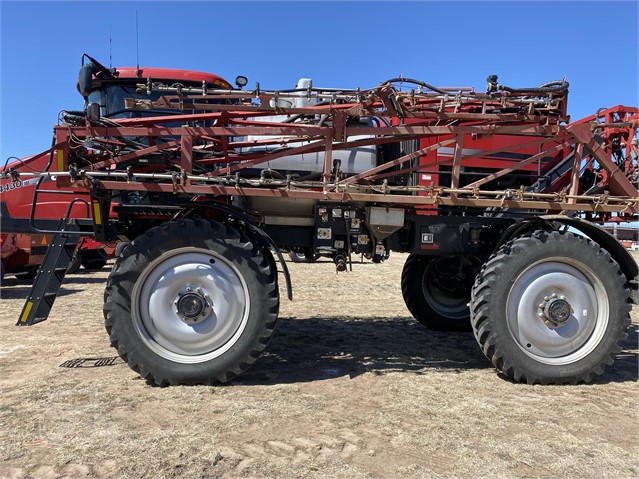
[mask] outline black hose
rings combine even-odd
[[[567,81],[564,87],[560,88],[549,87],[537,88],[528,88],[516,89],[508,87],[501,85],[499,86],[501,90],[516,94],[538,94],[542,93],[565,92],[568,90],[568,86]]]
[[[378,88],[384,85],[398,82],[405,83],[410,83],[415,84],[421,86],[438,93],[443,94],[450,94],[450,92],[443,90],[426,83],[419,80],[412,79],[408,78],[393,78],[383,82],[379,84]]]
[[[260,175],[261,180],[262,179],[266,179],[265,178],[266,175],[270,175],[272,177],[283,180],[287,178],[286,177],[277,171],[270,168],[268,168],[266,169],[261,170]]]
[[[307,114],[297,114],[290,117],[283,121],[281,122],[284,123],[291,123],[304,116],[309,115]],[[331,104],[330,103],[329,101],[324,101],[308,106],[319,106]]]

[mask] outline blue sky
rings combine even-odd
[[[0,158],[33,154],[49,147],[52,127],[61,109],[81,109],[82,100],[75,88],[81,54],[86,52],[108,65],[111,36],[113,66],[131,66],[136,64],[135,16],[138,9],[140,65],[208,71],[233,80],[238,73],[249,77],[249,87],[258,80],[263,88],[291,88],[299,77],[311,77],[317,87],[370,87],[399,74],[443,86],[472,86],[483,90],[487,74],[498,74],[501,83],[515,87],[533,86],[566,76],[570,83],[569,112],[574,120],[595,112],[600,107],[621,104],[638,105],[638,5],[637,1],[507,2],[149,2],[29,2],[0,1],[1,56],[0,61]]]

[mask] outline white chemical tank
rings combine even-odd
[[[287,156],[263,163],[255,166],[258,170],[272,169],[284,174],[297,174],[301,176],[323,173],[325,153],[323,152],[305,153]],[[377,148],[374,144],[350,149],[338,150],[333,150],[332,159],[341,161],[340,172],[350,175],[362,172],[377,166]],[[312,87],[312,80],[307,78],[301,78],[294,89],[300,91],[283,94],[277,100],[277,106],[284,108],[300,108],[315,105],[320,102],[316,91],[312,91],[309,98],[308,89]],[[243,147],[242,153],[253,153],[278,150],[281,145]],[[255,120],[267,122],[285,122],[291,118],[288,114],[255,118]],[[374,126],[371,119],[365,118],[348,125],[352,127],[363,126]],[[273,137],[263,136],[247,136],[246,141],[264,140]],[[348,137],[346,141],[351,141],[366,138],[371,138],[371,135],[358,135]],[[288,143],[288,147],[298,147],[309,143],[305,142]],[[271,106],[275,106],[275,100],[271,100]],[[321,120],[318,115],[317,121]]]

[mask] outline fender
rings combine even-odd
[[[579,218],[570,217],[563,215],[545,215],[526,219],[509,227],[500,238],[495,250],[508,241],[529,231],[541,228],[556,230],[558,223],[571,227],[581,232],[606,250],[619,265],[622,272],[626,276],[631,293],[630,298],[634,304],[639,304],[639,267],[630,253],[621,245],[617,239],[608,232],[595,224]]]
[[[208,209],[216,210],[242,222],[247,225],[253,234],[253,237],[264,247],[273,250],[281,266],[285,281],[288,299],[293,301],[292,285],[289,271],[283,256],[279,248],[266,232],[265,232],[250,219],[245,211],[227,204],[214,201],[196,201],[188,204],[182,214],[175,215],[188,217],[189,213],[197,210]]]

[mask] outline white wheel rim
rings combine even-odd
[[[250,310],[250,303],[248,289],[242,276],[234,265],[216,252],[197,248],[179,248],[163,254],[148,265],[141,274],[132,291],[132,320],[136,330],[145,345],[162,357],[175,362],[192,364],[204,362],[220,356],[230,349],[241,336],[246,326]],[[178,312],[177,301],[187,291],[198,291],[207,304],[203,313],[193,322],[189,323]]]
[[[529,356],[542,363],[553,365],[566,365],[574,363],[589,355],[597,346],[603,337],[607,327],[609,318],[609,304],[608,295],[602,282],[589,267],[575,260],[556,257],[534,263],[523,271],[515,281],[508,295],[506,311],[507,321],[510,332],[519,347]],[[556,297],[564,297],[572,312],[566,322],[556,323],[548,320],[543,314],[545,306]]]

